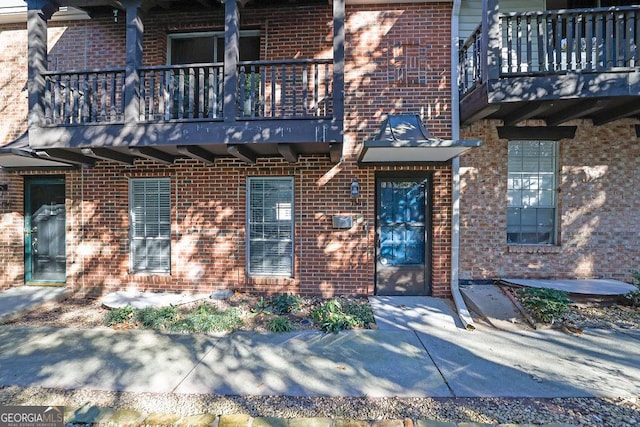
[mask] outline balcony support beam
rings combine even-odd
[[[212,153],[197,145],[187,145],[183,146],[177,146],[177,151],[193,159],[201,161],[208,164],[213,164],[216,156]]]
[[[28,63],[28,124],[30,128],[45,125],[45,105],[44,101],[45,85],[45,80],[43,73],[47,71],[47,22],[59,7],[58,2],[51,0],[27,0],[27,21],[28,43],[27,61]]]
[[[243,145],[227,145],[227,152],[233,156],[249,164],[255,164],[257,160],[257,156],[255,152],[248,148]]]
[[[516,110],[508,115],[504,117],[503,121],[505,126],[509,126],[514,125],[520,122],[539,115],[544,112],[552,108],[554,104],[549,102],[544,102],[539,104],[532,103]]]
[[[290,163],[297,163],[299,155],[295,150],[291,144],[278,144],[277,147],[278,153]]]
[[[134,147],[129,149],[132,153],[138,156],[154,161],[167,165],[173,164],[176,158],[170,154],[160,150],[150,147]]]
[[[84,167],[95,167],[96,160],[78,153],[62,149],[54,148],[55,149],[40,150],[36,150],[36,154],[40,157],[44,159],[64,162],[78,165]]]
[[[135,157],[116,151],[110,149],[95,147],[97,148],[82,148],[81,151],[83,155],[90,157],[108,161],[113,162],[119,163],[124,165],[133,166],[134,164]]]
[[[134,123],[138,121],[140,117],[140,77],[137,70],[142,66],[143,48],[143,39],[144,27],[141,15],[142,0],[127,0],[123,2],[126,10],[126,50],[125,59],[124,116],[125,123]]]
[[[236,120],[237,100],[239,49],[240,32],[239,27],[240,18],[238,0],[224,0],[225,12],[225,41],[224,64],[223,105],[223,115],[224,121],[228,123]]]
[[[602,99],[595,99],[591,100],[584,100],[578,105],[574,105],[564,110],[558,112],[545,121],[548,126],[555,126],[573,119],[584,117],[603,109],[610,100]]]
[[[599,113],[597,117],[593,119],[594,125],[599,126],[616,120],[633,116],[640,114],[640,102],[637,100],[633,100],[635,101],[628,102],[619,106]]]

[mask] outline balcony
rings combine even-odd
[[[243,2],[228,0],[224,2],[225,31],[224,62],[153,66],[143,66],[141,15],[137,14],[143,2],[132,0],[126,4],[126,66],[84,70],[48,71],[46,64],[46,44],[36,41],[45,39],[47,14],[41,7],[42,2],[31,2],[29,12],[35,12],[28,21],[29,41],[29,145],[40,157],[91,167],[99,159],[131,165],[137,157],[171,165],[178,157],[189,157],[212,164],[216,158],[232,156],[253,164],[260,157],[280,156],[290,162],[297,162],[300,154],[327,154],[333,162],[339,162],[342,153],[344,66],[344,1],[334,2],[334,54],[332,59],[297,59],[238,61],[239,10]],[[95,0],[92,5],[102,5],[101,0]]]
[[[459,83],[461,124],[466,125],[485,118],[501,119],[506,127],[527,119],[542,119],[550,127],[578,118],[591,118],[596,126],[621,118],[638,116],[640,112],[640,59],[638,50],[640,34],[640,6],[591,9],[580,9],[516,13],[499,13],[496,0],[490,0],[485,7],[485,20],[461,46],[459,52],[460,79]]]

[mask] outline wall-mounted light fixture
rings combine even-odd
[[[354,179],[351,184],[350,187],[350,194],[352,198],[356,198],[359,197],[360,193],[360,190],[358,181]]]
[[[113,11],[114,22],[117,23],[118,21],[118,14],[119,12],[117,8],[114,8]]]

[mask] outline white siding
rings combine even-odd
[[[459,23],[459,36],[462,41],[466,40],[469,36],[481,23],[482,9],[482,0],[463,0],[461,4]],[[499,2],[499,7],[501,12],[536,11],[540,11],[545,10],[545,0],[503,0]]]

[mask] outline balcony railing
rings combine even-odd
[[[499,77],[505,77],[547,75],[558,75],[570,72],[590,72],[623,71],[640,66],[638,47],[640,36],[640,7],[636,6],[625,7],[515,13],[503,13],[499,15],[499,52],[497,60]],[[482,53],[482,30],[480,26],[460,48],[460,92],[464,94],[472,89],[488,75],[486,68],[490,62]]]
[[[333,111],[333,61],[329,59],[312,59],[310,60],[262,61],[240,62],[238,66],[238,82],[236,94],[236,110],[234,120],[247,120],[331,118]],[[167,66],[142,67],[137,70],[139,79],[139,122],[204,121],[223,121],[224,77],[222,63]],[[125,122],[125,69],[119,69],[45,72],[45,117],[47,125],[119,124]]]
[[[124,68],[112,68],[114,69],[52,72],[45,72],[43,76],[45,80],[45,94],[44,98],[46,123],[50,125],[74,125],[92,123],[121,123],[124,119],[124,94],[125,72]]]

